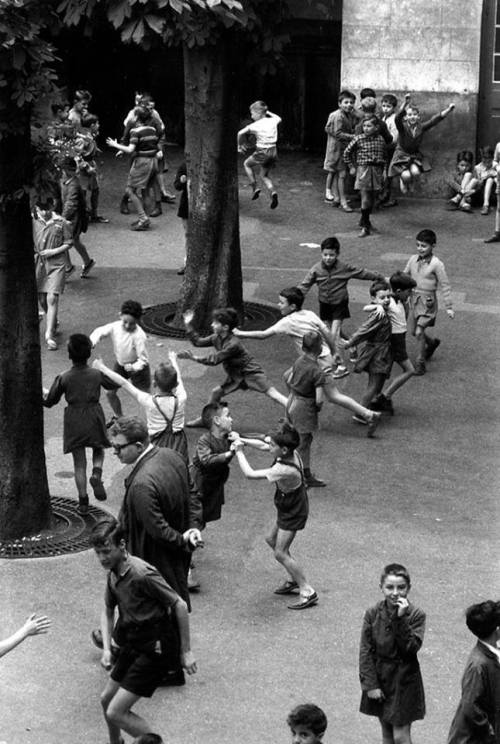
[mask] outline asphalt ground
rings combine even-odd
[[[327,488],[310,491],[311,517],[292,548],[320,596],[318,606],[299,613],[286,610],[287,600],[271,593],[284,575],[262,537],[275,515],[270,484],[246,481],[233,462],[222,519],[206,528],[206,548],[195,558],[202,589],[193,597],[192,644],[200,670],[183,688],[163,688],[137,706],[166,741],[178,744],[229,744],[237,740],[267,744],[289,740],[285,718],[292,705],[309,700],[323,707],[330,721],[325,741],[360,744],[381,739],[377,720],[358,714],[360,694],[357,665],[359,635],[364,610],[379,599],[378,579],[383,565],[394,560],[408,565],[413,583],[410,599],[427,612],[426,638],[419,655],[427,698],[427,717],[413,726],[415,744],[444,742],[458,700],[461,671],[474,640],[465,627],[463,611],[471,603],[498,596],[498,507],[500,245],[481,242],[492,232],[494,217],[445,212],[442,201],[401,199],[398,207],[376,213],[372,220],[379,231],[371,238],[358,239],[357,214],[346,214],[323,203],[321,157],[284,153],[275,172],[281,206],[272,212],[264,195],[254,203],[241,176],[241,234],[245,299],[275,304],[280,288],[297,283],[319,256],[317,245],[326,235],[338,235],[347,261],[389,274],[405,265],[419,230],[428,226],[438,233],[437,255],[444,260],[452,285],[456,314],[452,322],[441,309],[436,329],[443,342],[424,377],[412,379],[394,398],[396,416],[383,422],[373,440],[366,439],[364,428],[353,423],[349,412],[326,404],[313,448],[313,470],[328,482]],[[0,738],[8,744],[62,744],[107,741],[98,698],[106,677],[88,635],[99,619],[105,576],[91,551],[59,558],[1,561],[2,591],[0,629],[5,638],[34,610],[51,616],[53,623],[50,634],[31,639],[2,660]],[[149,233],[133,233],[117,208],[127,163],[106,157],[103,170],[101,212],[112,219],[108,225],[91,226],[84,240],[97,264],[87,280],[71,279],[61,303],[61,349],[51,353],[42,345],[43,385],[69,365],[63,344],[71,332],[85,332],[116,318],[122,300],[133,297],[146,305],[176,300],[182,279],[175,274],[183,257],[182,228],[174,207],[168,205]],[[47,465],[52,495],[75,497],[71,457],[62,454],[62,405],[45,412]],[[265,432],[274,426],[281,409],[256,392],[231,395],[230,402],[236,429]],[[277,337],[269,342],[245,342],[280,389],[282,373],[296,355],[289,339]],[[196,414],[223,372],[186,361],[181,363],[188,394],[187,417]],[[116,514],[122,498],[125,471],[111,452],[105,457],[104,478],[109,497],[105,507]],[[351,319],[345,327],[353,331],[363,319],[362,306],[368,298],[368,282],[351,281]],[[186,342],[151,336],[149,344],[153,366]],[[340,386],[359,400],[367,379],[353,373]],[[266,465],[265,455],[249,453],[251,464]],[[137,406],[122,396],[126,413],[137,413]],[[316,292],[312,289],[305,306],[317,309]],[[173,149],[171,179],[182,154]],[[98,353],[112,362],[111,348],[103,344]],[[188,432],[191,446],[199,432]]]

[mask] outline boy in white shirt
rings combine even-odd
[[[278,195],[269,176],[269,172],[276,162],[277,158],[277,150],[276,146],[278,135],[278,126],[282,120],[279,116],[269,111],[266,104],[262,101],[257,101],[250,105],[250,114],[253,122],[239,131],[237,137],[238,151],[244,154],[247,150],[246,136],[250,134],[256,136],[255,152],[244,161],[243,165],[253,190],[252,200],[258,199],[261,191],[256,182],[256,170],[261,168],[261,177],[270,194],[271,200],[270,208],[275,209],[278,205]]]

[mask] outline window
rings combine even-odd
[[[493,83],[500,83],[500,4],[499,0],[496,1],[495,26],[493,60]]]

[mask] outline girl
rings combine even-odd
[[[407,193],[410,186],[422,173],[431,170],[431,165],[419,149],[425,132],[439,123],[456,107],[452,102],[446,109],[420,124],[420,114],[417,107],[410,104],[411,94],[407,93],[403,104],[395,118],[396,125],[399,135],[394,154],[389,169],[389,177],[400,176],[400,188],[402,193]]]
[[[101,372],[117,385],[121,387],[139,402],[145,411],[149,436],[152,444],[162,447],[167,447],[180,453],[188,465],[189,458],[187,441],[184,429],[184,415],[186,399],[186,393],[182,380],[175,352],[171,351],[169,355],[170,364],[161,363],[156,369],[153,376],[154,395],[152,395],[137,388],[128,380],[107,367],[100,359],[93,362],[92,366]]]
[[[345,181],[347,174],[347,168],[343,158],[345,147],[354,136],[354,129],[357,122],[357,118],[354,112],[355,95],[346,89],[339,93],[338,104],[340,108],[329,114],[325,129],[327,136],[327,144],[323,169],[327,172],[325,194],[325,201],[335,207],[340,207],[347,212],[353,212],[347,201],[345,191]]]
[[[489,146],[485,146],[480,149],[480,154],[481,160],[474,168],[473,175],[475,182],[475,190],[472,198],[474,202],[482,200],[481,215],[488,215],[490,210],[490,202],[492,194],[496,185],[497,170],[493,163],[493,149]]]
[[[294,594],[298,589],[300,596],[299,602],[289,605],[289,609],[300,610],[310,607],[318,602],[318,595],[308,582],[302,569],[289,552],[297,531],[304,529],[308,515],[308,500],[300,458],[295,451],[300,443],[299,433],[285,422],[281,429],[269,435],[267,443],[257,440],[243,440],[233,433],[232,449],[235,453],[242,472],[248,479],[266,479],[276,484],[274,502],[277,509],[277,520],[265,539],[269,546],[273,549],[276,560],[281,563],[289,575],[288,579],[273,592],[279,595]],[[255,470],[250,466],[242,450],[245,444],[268,451],[275,457],[271,468]]]
[[[404,566],[394,563],[386,566],[382,572],[380,585],[384,599],[365,612],[361,636],[359,662],[359,673],[362,691],[360,711],[368,715],[378,716],[381,725],[383,744],[411,744],[410,726],[413,721],[423,719],[425,714],[425,703],[423,686],[417,654],[422,644],[425,630],[425,613],[408,602],[407,596],[411,586],[409,573]]]
[[[90,339],[85,334],[72,334],[68,341],[68,356],[74,364],[71,369],[56,377],[50,389],[44,391],[43,406],[51,407],[59,402],[64,393],[68,405],[64,411],[63,452],[73,454],[74,474],[79,500],[78,513],[82,515],[88,514],[89,502],[87,491],[86,464],[86,447],[92,448],[92,473],[90,481],[96,499],[101,501],[107,498],[102,479],[102,472],[105,448],[110,446],[107,438],[104,414],[99,401],[101,387],[110,390],[115,388],[115,384],[105,378],[101,372],[88,366],[87,361],[91,355],[92,345]]]
[[[456,171],[447,181],[448,188],[452,195],[448,203],[450,209],[459,209],[469,212],[471,211],[471,197],[475,190],[477,185],[472,172],[473,168],[473,161],[474,157],[472,151],[460,151],[457,155],[456,161],[457,163]]]

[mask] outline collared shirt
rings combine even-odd
[[[114,353],[117,361],[122,367],[126,364],[131,364],[133,371],[138,371],[146,367],[149,362],[146,344],[146,333],[138,326],[131,332],[124,330],[121,320],[118,320],[95,329],[90,335],[90,339],[94,347],[104,337],[111,336]]]
[[[342,302],[348,300],[347,284],[350,279],[356,278],[356,279],[373,281],[385,278],[381,274],[372,272],[363,268],[358,268],[343,262],[338,259],[333,266],[328,267],[321,261],[315,264],[310,270],[298,287],[305,295],[314,283],[318,285],[318,298],[320,302],[334,305]]]
[[[417,285],[414,291],[436,292],[439,286],[442,292],[446,308],[451,310],[452,306],[451,289],[450,283],[445,270],[444,263],[434,255],[422,258],[417,254],[415,254],[410,257],[404,270],[407,273],[416,281]]]
[[[478,639],[480,644],[482,644],[492,652],[495,656],[499,664],[500,664],[500,649],[485,642],[480,639]]]
[[[38,212],[36,218],[33,218],[32,224],[33,228],[33,236],[35,252],[38,253],[43,250],[58,248],[65,244],[70,247],[72,240],[72,232],[70,223],[62,217],[53,212],[49,220],[45,220]],[[63,263],[65,262],[65,255],[63,252],[60,256]]]
[[[356,166],[382,164],[386,163],[386,145],[382,136],[378,133],[367,135],[363,133],[355,136],[347,146],[344,152],[344,159],[347,164],[355,164]]]
[[[278,125],[282,120],[278,115],[268,112],[264,117],[253,122],[240,130],[239,135],[250,133],[254,134],[256,138],[256,149],[267,149],[276,145],[278,134]]]
[[[213,346],[216,351],[205,357],[198,357],[197,361],[202,364],[209,366],[215,366],[222,363],[224,369],[229,376],[239,376],[250,374],[263,373],[262,367],[257,363],[238,338],[231,333],[223,338],[217,334],[213,334],[207,337],[200,337],[198,333],[194,331],[189,331],[187,335],[193,345],[197,347],[204,347]]]
[[[407,322],[405,305],[401,301],[397,301],[391,296],[389,303],[387,314],[391,322],[391,334],[401,334],[407,332]]]
[[[275,323],[270,329],[277,334],[284,334],[292,337],[299,353],[302,354],[302,341],[305,334],[311,331],[318,332],[322,337],[330,335],[326,325],[314,312],[304,309],[293,312],[285,316]],[[328,346],[323,341],[320,359],[329,356],[331,352]]]

